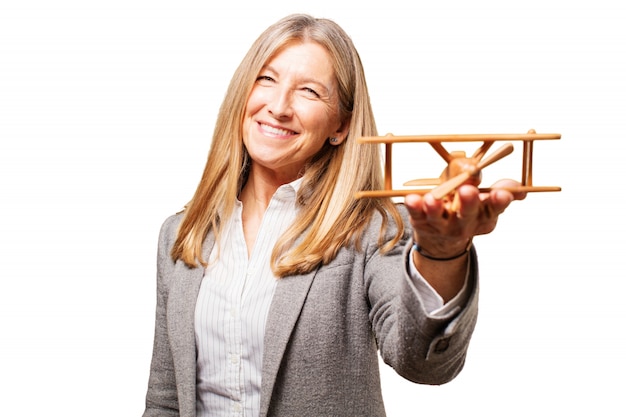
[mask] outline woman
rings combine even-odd
[[[250,416],[385,416],[378,369],[378,354],[402,376],[417,383],[442,384],[454,378],[462,368],[477,314],[477,261],[471,238],[494,229],[498,215],[517,197],[502,189],[482,196],[475,187],[466,184],[459,189],[460,209],[450,216],[443,203],[430,196],[407,195],[403,206],[396,206],[388,199],[353,199],[355,191],[383,188],[378,146],[356,145],[356,137],[377,135],[361,61],[348,35],[332,21],[293,14],[272,25],[257,39],[235,73],[219,113],[206,167],[196,193],[183,212],[165,220],[159,239],[156,327],[153,356],[144,416],[178,415],[183,416],[241,415]]]

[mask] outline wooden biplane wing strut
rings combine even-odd
[[[410,194],[425,194],[431,191],[435,198],[441,199],[453,193],[462,184],[469,183],[479,186],[481,178],[481,170],[513,152],[513,144],[506,143],[487,156],[488,151],[495,142],[506,141],[523,141],[522,173],[519,187],[506,188],[513,192],[557,192],[562,190],[557,186],[534,186],[532,177],[533,145],[534,140],[557,140],[561,138],[561,134],[538,134],[532,129],[525,134],[486,134],[397,136],[390,134],[383,136],[359,137],[356,143],[367,144],[385,144],[384,181],[384,190],[364,190],[356,193],[355,198],[404,196]],[[392,185],[392,144],[397,143],[414,143],[417,142],[427,142],[446,162],[447,166],[438,178],[424,178],[411,180],[404,183],[405,186],[417,186],[421,188],[399,189],[393,190]],[[446,142],[483,142],[481,146],[468,158],[463,151],[448,152],[442,144]],[[487,191],[491,188],[480,188],[481,191]]]

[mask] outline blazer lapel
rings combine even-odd
[[[177,386],[179,393],[180,416],[195,416],[196,380],[196,362],[195,339],[195,306],[201,282],[204,275],[204,268],[189,268],[179,261],[176,266],[176,277],[169,292],[168,311],[168,321],[170,329],[170,341],[176,367]],[[279,280],[269,311],[264,339],[264,352],[262,372],[261,403],[261,417],[267,416],[269,406],[277,375],[284,353],[305,301],[316,272],[314,271],[308,274],[286,277]],[[208,259],[214,244],[214,238],[210,235],[204,243],[204,259]]]
[[[316,270],[308,274],[286,277],[279,280],[273,297],[268,316],[264,338],[264,348],[262,374],[260,416],[265,417],[267,415],[278,372],[285,350],[301,311],[314,278]]]
[[[168,320],[171,348],[176,370],[177,387],[179,395],[180,416],[195,416],[196,403],[196,360],[195,337],[195,309],[198,293],[205,269],[201,266],[191,269],[182,262],[178,261],[175,267],[175,274],[176,278],[172,283],[169,294],[168,303]],[[214,243],[214,238],[206,238],[203,249],[205,259],[207,260]]]

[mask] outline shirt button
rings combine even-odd
[[[435,346],[434,351],[436,353],[441,353],[445,352],[448,349],[449,345],[449,339],[447,338],[443,338],[438,341]]]
[[[235,354],[231,354],[230,357],[230,362],[233,364],[238,364],[239,362],[239,355]]]
[[[233,405],[233,410],[236,412],[241,412],[242,408],[241,403],[237,402],[236,401]]]

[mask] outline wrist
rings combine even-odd
[[[463,257],[467,255],[471,249],[472,245],[472,239],[470,238],[464,245],[461,249],[452,250],[452,249],[444,249],[437,251],[430,251],[422,246],[414,238],[413,245],[413,250],[422,257],[430,260],[437,261],[449,261],[457,259]]]

